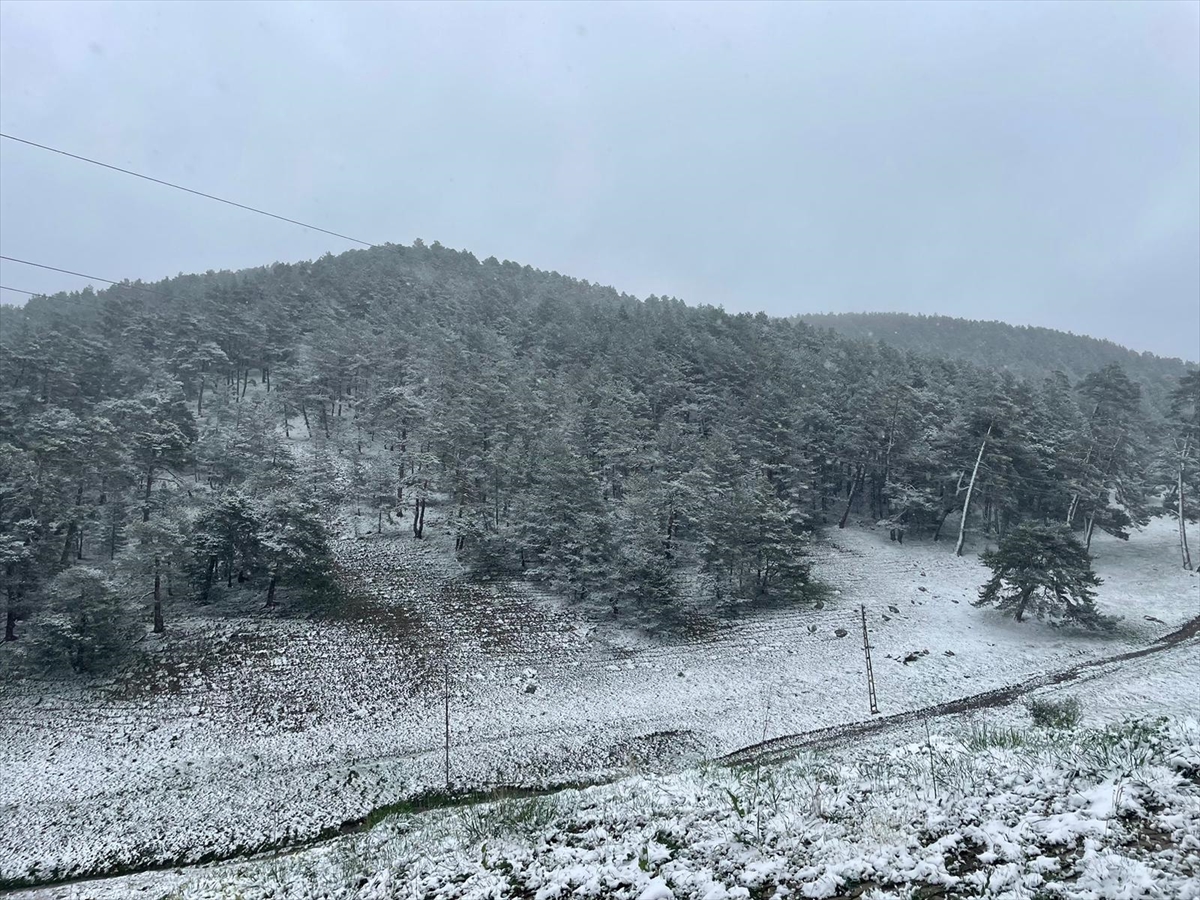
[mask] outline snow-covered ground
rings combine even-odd
[[[1200,898],[1200,724],[1195,717],[1200,658],[1194,645],[1177,645],[1159,654],[1096,669],[1087,679],[1043,691],[1044,697],[1081,699],[1086,713],[1082,729],[1063,732],[1031,726],[1023,707],[990,710],[894,728],[854,746],[800,754],[779,764],[733,769],[704,765],[667,775],[633,775],[612,784],[536,797],[391,816],[367,833],[343,837],[309,850],[248,861],[75,884],[25,893],[26,900],[113,900],[130,896],[203,900],[328,897],[381,900],[603,897],[615,900],[725,900],[756,897],[887,898],[962,896],[1089,899]]]
[[[346,575],[363,589],[362,614],[335,623],[243,617],[223,622],[181,617],[157,652],[161,663],[85,692],[46,682],[8,685],[0,719],[0,881],[47,880],[129,867],[196,862],[314,839],[387,805],[443,786],[444,662],[451,674],[451,776],[454,787],[565,782],[637,770],[677,768],[774,736],[868,718],[859,609],[866,608],[881,713],[914,709],[1146,645],[1200,612],[1200,578],[1179,567],[1173,525],[1158,520],[1126,544],[1101,536],[1093,548],[1101,576],[1100,605],[1126,617],[1114,635],[1096,636],[1029,621],[1020,625],[969,605],[985,574],[975,555],[955,559],[951,544],[893,543],[870,529],[839,530],[817,548],[817,576],[837,591],[820,610],[802,606],[748,613],[686,639],[652,641],[597,621],[518,585],[472,585],[460,579],[437,542],[402,536],[343,541],[339,552]],[[1164,653],[1127,663],[1118,679],[1097,668],[1068,692],[1103,682],[1133,711],[1153,710],[1166,683],[1178,686],[1197,649],[1191,644],[1170,651],[1171,669],[1158,672]],[[909,665],[901,661],[909,652],[929,650]]]

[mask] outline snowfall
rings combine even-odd
[[[976,553],[954,557],[953,543],[895,542],[869,525],[834,531],[813,548],[817,577],[832,589],[823,603],[747,610],[675,635],[645,635],[512,583],[473,584],[460,577],[444,545],[398,533],[339,541],[339,564],[364,601],[358,616],[334,623],[253,613],[219,618],[178,611],[165,640],[146,649],[154,663],[89,688],[33,679],[8,684],[0,701],[0,886],[29,886],[26,897],[628,898],[929,897],[951,894],[1022,897],[1200,897],[1200,647],[1195,639],[1154,645],[1200,613],[1200,577],[1180,567],[1174,522],[1156,520],[1125,543],[1101,535],[1094,545],[1101,608],[1124,617],[1113,634],[1096,635],[1035,620],[1019,624],[970,605],[986,574]],[[1084,721],[1073,730],[1034,728],[1023,703],[1037,697],[1080,699]],[[420,812],[410,802],[447,788],[456,792],[510,790],[509,797]],[[768,739],[814,732],[823,740],[774,741],[789,752],[735,767],[720,758]],[[1012,686],[1010,701],[947,714],[935,705]],[[869,710],[863,643],[864,610],[880,713]],[[1104,662],[1152,646],[1156,652]]]

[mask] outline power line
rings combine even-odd
[[[241,203],[131,170],[5,133],[0,132],[0,138],[6,139],[134,177],[254,213],[368,247],[377,246],[373,243]]]
[[[84,278],[134,290],[139,290],[172,299],[170,295],[146,287],[130,284],[126,281],[119,281],[48,265],[0,254],[0,260],[7,261],[28,266]],[[34,296],[37,296],[32,292],[9,288],[5,288]]]
[[[30,296],[39,296],[43,293],[29,291],[0,284],[0,290],[5,290],[23,294]]]

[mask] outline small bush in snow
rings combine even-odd
[[[1031,699],[1026,703],[1026,707],[1034,724],[1038,726],[1047,728],[1068,729],[1078,725],[1082,716],[1082,704],[1077,698],[1068,698],[1060,701],[1049,699]]]

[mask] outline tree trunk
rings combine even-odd
[[[217,555],[209,555],[204,586],[201,597],[201,603],[206,605],[209,601],[210,591],[218,561]]]
[[[1100,489],[1106,507],[1109,499],[1109,489],[1107,481],[1115,461],[1117,452],[1126,435],[1123,431],[1115,443],[1108,461],[1105,466],[1100,485]],[[1096,511],[1100,498],[1092,503],[1085,521],[1086,538],[1085,543],[1085,549],[1089,551],[1094,528]]]
[[[993,427],[993,423],[989,423],[984,439],[979,450],[965,498],[960,526],[960,531],[955,552],[956,556],[961,556],[965,538],[965,532],[973,490],[983,455]]]
[[[1183,442],[1183,453],[1180,457],[1180,481],[1177,482],[1180,489],[1180,505],[1177,510],[1180,514],[1180,551],[1183,555],[1183,569],[1192,569],[1192,553],[1188,552],[1188,534],[1187,521],[1183,517],[1183,461],[1188,457],[1188,442]]]
[[[858,476],[851,481],[851,485],[846,504],[843,514],[839,522],[839,529],[844,529],[848,519],[855,494],[864,477],[861,471]]]
[[[312,435],[311,427],[309,421],[307,414],[305,405],[301,402],[300,409],[309,438],[311,439]]]
[[[420,538],[423,536],[424,518],[427,501],[423,498],[414,501],[414,510],[413,531],[416,538]]]
[[[163,619],[161,599],[161,575],[159,569],[159,559],[156,555],[154,562],[153,616],[153,633],[160,634],[164,632],[165,628]]]
[[[1016,612],[1015,618],[1017,622],[1022,622],[1025,609],[1028,601],[1033,589],[1032,587],[1028,587],[1023,590]]]
[[[197,406],[197,418],[199,419],[202,415],[202,406],[205,384],[205,379],[202,375],[199,380],[199,384]]]
[[[69,523],[65,542],[61,553],[59,562],[61,566],[65,566],[69,563],[73,546],[76,540],[76,535],[78,528],[76,523],[73,521]]]
[[[944,512],[941,518],[933,536],[933,541],[938,542],[940,539],[940,533],[949,514],[953,511],[953,507],[949,507]]]
[[[271,577],[269,584],[267,597],[265,607],[268,609],[274,609],[276,606],[275,598],[278,575],[278,568],[276,568]]]
[[[148,468],[146,475],[144,497],[143,513],[142,518],[143,523],[148,522],[150,515],[150,504],[152,495],[153,479],[153,468]]]
[[[17,608],[16,593],[10,584],[6,588],[7,605],[5,633],[4,642],[14,642],[17,638],[15,629],[17,618],[16,606]],[[10,579],[13,574],[13,568],[10,566],[7,571]]]

